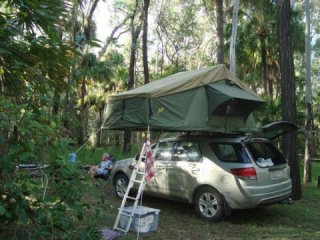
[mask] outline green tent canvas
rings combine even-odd
[[[258,95],[253,92],[235,76],[223,65],[218,65],[213,67],[181,72],[150,83],[126,92],[110,96],[107,101],[107,106],[105,112],[103,126],[108,129],[129,130],[145,130],[149,126],[152,131],[176,131],[183,132],[188,131],[225,132],[244,131],[255,127],[255,123],[252,117],[252,111],[264,102]]]

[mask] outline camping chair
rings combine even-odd
[[[106,181],[108,181],[109,178],[111,174],[112,168],[110,169],[104,169],[108,171],[107,172],[106,174],[98,174],[93,177],[96,179],[102,179]],[[83,166],[82,168],[86,170],[87,171],[89,171],[90,167],[91,166]],[[111,160],[113,163],[114,165],[115,159],[111,154],[110,156]]]
[[[106,181],[108,181],[109,178],[111,174],[112,169],[104,169],[107,170],[107,174],[98,174],[93,177],[96,179],[100,179],[100,178]]]

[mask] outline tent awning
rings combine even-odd
[[[217,82],[221,80],[231,80],[233,83],[246,91],[250,92],[255,95],[259,98],[260,97],[253,92],[242,82],[235,75],[231,73],[225,65],[222,64],[211,67],[181,72],[168,76],[162,79],[156,80],[149,83],[123,93],[116,94],[109,97],[110,100],[120,99],[124,99],[136,97],[141,97],[154,98],[172,94],[189,90],[195,88],[207,85],[211,83]]]
[[[105,114],[104,128],[113,129],[126,129],[137,130],[146,129],[149,125],[153,130],[170,131],[208,131],[212,132],[217,131],[244,131],[242,129],[253,128],[255,123],[249,116],[264,100],[246,86],[223,65],[216,65],[218,66],[178,73],[142,86],[132,90],[109,97]]]

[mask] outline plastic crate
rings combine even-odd
[[[133,218],[130,226],[130,230],[141,233],[145,233],[157,230],[158,226],[159,216],[160,211],[161,210],[142,206],[137,206],[133,216]],[[119,225],[121,228],[125,229],[129,220],[129,217],[127,216],[122,215],[120,218]],[[123,211],[128,214],[132,214],[133,207],[125,207]]]

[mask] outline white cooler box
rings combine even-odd
[[[130,230],[132,230],[136,232],[145,233],[157,230],[158,227],[159,215],[160,210],[158,209],[151,208],[142,206],[137,206],[131,223]],[[121,228],[125,229],[129,220],[129,217],[127,216],[122,215],[120,218],[119,225]],[[124,212],[129,214],[133,212],[132,211],[133,207],[125,207],[123,210]]]

